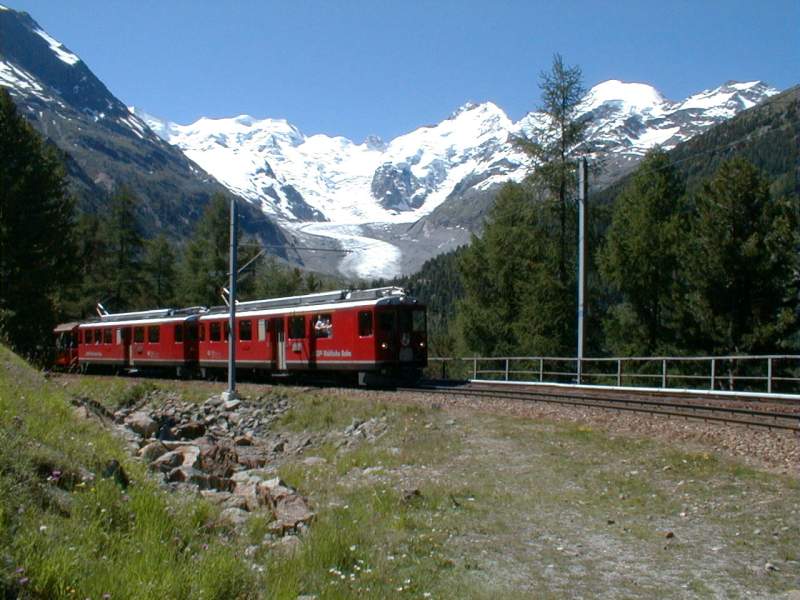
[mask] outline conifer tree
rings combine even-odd
[[[0,88],[0,335],[21,353],[31,356],[42,354],[50,345],[51,331],[59,312],[61,296],[74,277],[75,253],[73,203],[67,192],[65,179],[58,155],[51,147],[45,145],[35,131],[19,114],[8,93]]]
[[[221,292],[223,287],[227,287],[227,277],[229,262],[230,217],[228,200],[221,194],[215,194],[210,200],[197,224],[184,252],[180,277],[180,296],[182,304],[192,304],[214,306],[222,303]]]
[[[168,307],[175,303],[176,257],[172,246],[163,233],[155,238],[148,241],[145,246],[145,256],[143,264],[143,268],[145,285],[144,298],[149,299],[140,308]]]
[[[471,244],[460,256],[459,265],[465,296],[458,304],[457,317],[463,340],[469,349],[484,355],[528,353],[533,354],[562,353],[571,342],[574,322],[571,309],[573,292],[561,284],[557,271],[558,249],[552,242],[559,224],[544,199],[545,192],[525,184],[506,184],[500,191],[490,212],[481,238],[474,237]]]
[[[108,215],[103,222],[103,227],[106,249],[105,263],[106,269],[105,278],[108,288],[108,301],[115,312],[140,308],[143,288],[143,271],[144,241],[136,212],[137,199],[131,190],[124,186],[114,193],[111,199]]]
[[[689,336],[688,342],[701,351],[714,354],[774,352],[783,347],[798,328],[797,310],[798,306],[798,199],[771,199],[767,181],[752,164],[742,158],[734,158],[722,164],[714,176],[695,197],[693,211],[688,221],[688,241],[683,250],[682,261],[685,266],[686,286],[684,328]]]
[[[518,146],[532,156],[536,162],[533,176],[544,185],[554,199],[553,209],[557,212],[559,226],[556,239],[558,251],[557,261],[558,275],[562,285],[566,286],[573,277],[575,226],[575,196],[576,184],[575,161],[584,141],[588,120],[577,117],[579,106],[586,92],[582,82],[582,72],[579,66],[566,66],[561,55],[555,53],[550,71],[540,73],[540,88],[542,99],[540,110],[544,115],[543,124],[533,132],[533,137],[517,139]]]
[[[230,242],[230,200],[220,193],[213,195],[196,225],[194,231],[184,250],[179,271],[179,288],[177,294],[179,304],[192,305],[218,306],[223,302],[222,289],[229,286]],[[237,300],[245,299],[252,294],[255,287],[255,278],[249,270],[239,275],[237,282]],[[237,263],[244,266],[258,251],[255,244],[241,242],[242,232],[240,227],[238,233]]]
[[[674,347],[676,332],[673,306],[675,301],[678,272],[678,247],[682,235],[679,224],[683,183],[666,153],[660,150],[653,150],[647,154],[630,182],[616,199],[612,222],[599,260],[602,275],[606,283],[620,298],[620,303],[611,308],[606,324],[607,343],[614,354],[621,355],[648,355]]]

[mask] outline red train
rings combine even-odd
[[[386,287],[366,290],[346,290],[236,303],[236,370],[281,374],[319,372],[357,374],[361,384],[384,376],[408,378],[417,376],[427,364],[426,308],[401,288]],[[58,367],[85,370],[92,368],[134,369],[153,368],[173,370],[179,376],[212,376],[227,369],[229,334],[228,307],[209,308],[197,307],[102,315],[90,321],[60,325],[55,329]]]

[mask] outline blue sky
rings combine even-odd
[[[649,83],[674,100],[734,78],[741,81],[760,79],[782,89],[800,82],[800,0],[594,1],[428,1],[294,0],[290,1],[118,0],[0,0],[11,8],[28,11],[40,25],[82,58],[115,95],[156,115],[185,124],[203,116],[221,117],[241,114],[288,119],[306,134],[344,135],[358,141],[373,133],[387,139],[446,117],[466,101],[494,101],[515,120],[539,105],[538,74],[550,66],[553,53],[560,52],[568,63],[582,67],[586,87],[610,78]]]

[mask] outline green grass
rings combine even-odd
[[[173,393],[188,401],[204,401],[215,389],[205,382],[143,382],[120,378],[74,378],[63,392],[59,380],[47,385],[27,369],[34,381],[25,383],[6,361],[6,386],[15,381],[17,400],[0,404],[0,480],[1,584],[16,592],[18,579],[28,575],[38,597],[99,597],[117,580],[113,597],[258,597],[294,600],[301,594],[314,594],[320,599],[586,597],[770,597],[797,587],[800,576],[796,541],[800,536],[800,481],[742,465],[709,451],[681,449],[653,440],[615,435],[588,426],[407,405],[400,396],[243,385],[249,398],[287,398],[291,407],[271,427],[286,438],[312,433],[313,444],[301,454],[283,454],[275,465],[281,478],[308,498],[316,517],[293,550],[272,539],[269,516],[257,516],[238,534],[216,525],[216,509],[202,502],[169,495],[149,485],[136,463],[129,462],[116,443],[91,423],[74,421],[64,395],[79,392],[112,406]],[[125,491],[106,479],[81,487],[79,465],[99,472],[110,456],[122,461],[135,483]],[[386,430],[374,441],[341,434],[353,422],[379,419]],[[64,471],[58,487],[46,480],[53,468]],[[325,463],[306,466],[304,457],[323,456]],[[763,573],[766,561],[775,562],[781,571]]]
[[[217,511],[205,502],[167,495],[145,476],[141,465],[130,460],[118,442],[93,422],[76,419],[62,389],[50,383],[5,349],[0,347],[0,566],[0,597],[77,598],[101,598],[108,593],[114,598],[244,598],[258,596],[258,578],[237,556],[239,549],[230,542],[230,532],[215,525]],[[100,474],[111,459],[119,460],[132,482],[126,489]]]

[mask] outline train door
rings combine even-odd
[[[277,318],[272,321],[274,336],[274,368],[277,370],[284,371],[287,369],[286,358],[286,346],[284,320],[283,318]]]
[[[131,327],[124,327],[117,330],[118,339],[122,346],[123,367],[131,367]]]

